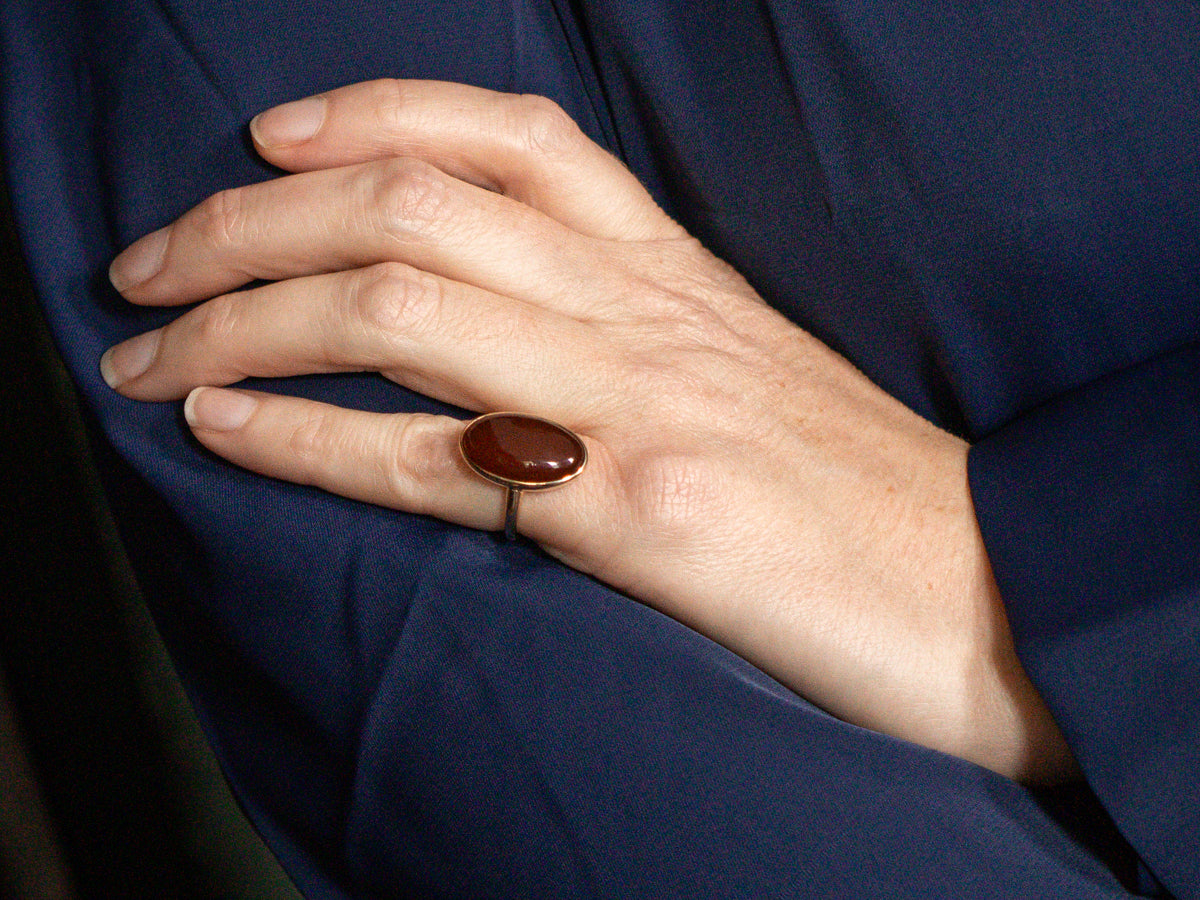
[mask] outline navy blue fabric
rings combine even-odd
[[[1023,659],[1065,732],[1094,787],[1163,881],[1195,891],[1200,879],[1198,776],[1200,772],[1200,720],[1195,713],[1200,690],[1200,631],[1197,547],[1200,527],[1200,348],[1196,344],[1109,376],[1050,403],[1002,429],[977,449],[971,463],[983,528],[1005,596],[1025,599],[1008,607]],[[1043,563],[1047,555],[1060,561],[1053,569]]]
[[[1107,897],[1137,888],[1130,855],[1080,796],[1065,815],[1049,800],[979,768],[835,721],[712,642],[521,545],[255,477],[212,458],[187,437],[177,404],[134,404],[106,389],[96,371],[101,351],[178,313],[130,308],[108,287],[103,272],[118,249],[219,189],[271,176],[246,146],[245,123],[264,107],[338,85],[377,76],[439,78],[552,96],[598,141],[622,156],[672,213],[743,273],[774,304],[919,412],[973,440],[972,475],[980,516],[1024,661],[1070,738],[1093,788],[1150,871],[1180,897],[1199,897],[1200,566],[1194,549],[1200,478],[1196,346],[1200,336],[1200,10],[1193,3],[919,4],[889,0],[743,4],[673,0],[267,3],[224,0],[7,0],[0,15],[4,151],[19,229],[52,328],[96,423],[111,495],[146,593],[235,792],[308,896]],[[258,386],[375,410],[440,410],[438,405],[370,376],[283,379]]]

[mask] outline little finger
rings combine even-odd
[[[466,424],[451,418],[421,414],[391,415],[349,410],[308,400],[247,391],[202,387],[191,392],[185,405],[185,417],[199,441],[218,455],[249,470],[291,482],[314,486],[343,496],[412,513],[429,515],[472,528],[499,530],[505,526],[506,490],[474,474],[464,460],[457,444]],[[550,536],[568,545],[575,542],[569,531],[578,517],[570,507],[589,491],[574,491],[574,481],[552,491],[523,491],[517,524],[522,532],[540,540]]]

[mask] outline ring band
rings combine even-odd
[[[483,415],[469,422],[460,437],[459,448],[464,460],[472,470],[484,478],[506,489],[504,532],[507,539],[515,540],[521,492],[529,490],[543,490],[559,486],[576,477],[583,471],[587,461],[587,449],[582,440],[570,430],[550,420],[518,413],[498,412]]]

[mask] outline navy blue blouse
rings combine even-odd
[[[236,794],[308,896],[1117,897],[1164,886],[1180,897],[1200,897],[1200,50],[1200,8],[1194,2],[922,3],[900,0],[519,0],[339,0],[93,0],[6,0],[0,13],[1,136],[17,222],[48,319],[95,423],[109,493],[153,611]],[[189,438],[177,404],[136,404],[108,390],[96,369],[103,349],[178,314],[126,305],[104,279],[117,250],[219,189],[272,176],[247,146],[246,122],[269,105],[381,75],[443,79],[552,96],[598,141],[625,160],[672,215],[748,277],[765,298],[919,413],[972,441],[971,480],[979,516],[1023,662],[1068,737],[1099,803],[1091,817],[1061,816],[1046,798],[975,766],[834,720],[705,637],[516,543],[251,475],[214,458]],[[264,381],[259,387],[377,411],[444,410],[377,377],[346,375]],[[1106,833],[1108,815],[1136,853]]]

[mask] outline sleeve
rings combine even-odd
[[[1092,787],[1158,880],[1178,897],[1200,897],[1200,552],[1200,342],[1193,342],[1157,358],[1102,378],[1029,412],[973,446],[970,473],[980,523],[1007,608],[1020,658],[1066,735]]]

